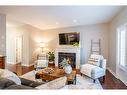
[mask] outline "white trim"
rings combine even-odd
[[[31,64],[28,65],[30,66],[37,64],[36,63],[36,61]]]
[[[8,62],[7,60],[7,64],[17,64],[14,62]]]
[[[127,82],[125,80],[121,79],[120,80],[127,86]]]
[[[109,72],[113,74],[116,78],[120,80],[127,86],[127,83],[123,80],[119,79],[115,73],[108,67],[107,66],[107,70],[109,70]]]
[[[71,48],[72,47],[68,48],[70,47],[67,48],[63,47],[65,48],[62,47],[60,48],[56,48],[55,51],[55,66],[58,67],[58,54],[59,52],[70,53],[76,53],[76,69],[80,69],[80,48],[75,47]]]
[[[31,65],[27,64],[22,64],[22,66],[30,67],[29,66]]]
[[[107,71],[108,69],[111,74],[113,74],[118,80],[117,74],[116,76],[116,72],[115,74],[109,67],[107,67]]]
[[[35,65],[37,63],[33,63],[31,64],[22,64],[22,66],[30,67],[31,66]]]

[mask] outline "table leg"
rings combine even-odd
[[[76,77],[75,75],[74,83],[76,86]]]

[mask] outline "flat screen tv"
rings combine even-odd
[[[71,33],[60,33],[59,36],[59,45],[74,45],[75,43],[78,44],[79,44],[79,42],[80,38],[79,40],[80,36],[79,32],[73,32]]]

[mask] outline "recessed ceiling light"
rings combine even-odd
[[[60,22],[56,22],[56,25],[60,24],[58,23]]]
[[[77,23],[77,20],[75,19],[72,21],[75,23]]]

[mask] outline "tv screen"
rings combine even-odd
[[[76,43],[80,44],[79,43],[79,32],[75,32],[71,33],[60,33],[59,36],[59,44],[62,45],[72,45]]]

